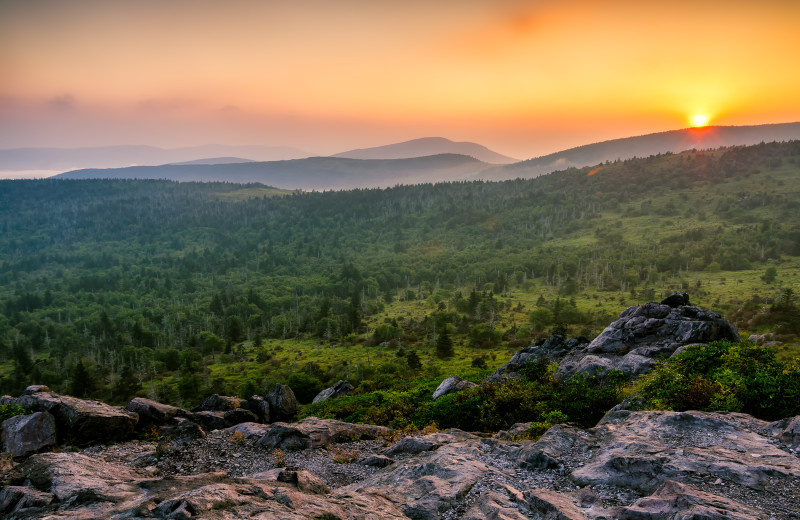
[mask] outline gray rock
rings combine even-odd
[[[770,516],[765,512],[759,512],[738,502],[705,492],[678,482],[666,480],[656,491],[653,495],[639,499],[633,505],[622,510],[619,517],[622,520],[659,520],[665,518],[718,519],[735,520],[766,520]]]
[[[235,397],[225,396],[217,394],[213,394],[204,399],[201,404],[192,410],[194,412],[208,411],[219,412],[223,412],[243,407],[244,405],[244,400]]]
[[[689,297],[688,293],[676,291],[666,298],[660,302],[662,305],[666,305],[673,308],[682,306],[689,305]]]
[[[382,468],[392,464],[396,461],[389,457],[381,455],[375,455],[363,459],[358,462],[365,466],[377,467]]]
[[[6,451],[10,452],[13,457],[22,457],[56,445],[56,422],[54,416],[47,412],[37,412],[29,415],[19,415],[8,419],[2,423],[2,441]]]
[[[349,395],[353,392],[354,388],[347,380],[340,380],[333,385],[333,386],[323,390],[314,397],[312,403],[317,403],[329,399]]]
[[[517,352],[507,364],[499,368],[488,380],[494,382],[510,377],[519,377],[519,371],[529,364],[539,362],[555,362],[559,364],[557,378],[564,380],[578,374],[587,377],[603,377],[614,369],[634,378],[654,368],[657,359],[671,356],[682,347],[693,344],[702,344],[717,340],[740,341],[735,328],[716,313],[697,307],[685,305],[674,306],[652,302],[639,306],[632,306],[621,313],[619,318],[587,345],[578,339],[554,336]],[[677,296],[671,303],[677,302]]]
[[[451,376],[442,381],[442,382],[433,393],[432,398],[433,401],[444,395],[461,391],[478,386],[476,383],[464,380],[457,376]]]
[[[47,392],[51,391],[48,386],[44,385],[30,385],[23,391],[23,395],[32,395],[38,393]]]
[[[796,417],[784,419],[773,424],[772,427],[777,427],[778,431],[776,435],[783,443],[792,449],[796,450],[800,450],[800,416],[794,416]]]
[[[141,429],[153,426],[161,426],[166,424],[183,411],[176,407],[143,398],[136,397],[126,405],[126,410],[136,413],[140,419],[137,425],[137,429]]]
[[[413,455],[428,451],[436,450],[442,445],[430,439],[426,439],[422,437],[406,437],[384,451],[383,454],[387,456],[392,456],[402,454],[411,454]]]
[[[11,513],[27,513],[33,517],[35,508],[42,508],[50,505],[55,497],[52,493],[42,492],[30,487],[16,486],[6,486],[0,490],[0,514],[9,515],[8,518],[12,517]]]
[[[235,425],[241,423],[251,422],[255,422],[259,419],[254,413],[249,410],[241,408],[234,409],[224,412],[223,419],[230,425]]]
[[[533,510],[537,512],[540,518],[556,520],[586,520],[587,516],[577,507],[572,502],[569,498],[552,490],[539,488],[525,491],[523,495],[528,504]]]
[[[232,425],[225,418],[225,414],[222,412],[208,411],[202,411],[198,412],[188,412],[185,417],[189,420],[199,425],[207,432],[224,429]]]
[[[289,484],[301,491],[305,493],[316,495],[322,495],[329,494],[330,490],[319,477],[308,471],[295,468],[290,468],[278,468],[255,474],[250,477],[257,480],[274,481]]]
[[[254,395],[247,399],[246,407],[257,416],[259,422],[266,423],[270,423],[270,414],[269,403],[263,397]]]
[[[291,424],[279,422],[271,424],[269,431],[256,443],[266,448],[295,449],[316,448],[333,444],[365,439],[372,439],[389,436],[393,430],[382,426],[346,423],[341,421],[308,417],[299,422]]]
[[[16,404],[28,408],[38,407],[41,411],[47,411],[55,417],[59,442],[69,442],[78,445],[82,445],[112,441],[121,441],[131,437],[139,416],[120,407],[113,407],[99,401],[78,399],[70,396],[64,396],[48,392],[39,392],[28,395],[23,395],[16,400]]]
[[[529,364],[539,362],[545,363],[552,362],[557,362],[573,352],[580,351],[589,342],[583,338],[566,338],[559,335],[555,335],[522,349],[515,353],[508,363],[498,368],[492,375],[486,379],[490,382],[498,382],[505,379],[521,377],[519,371]]]
[[[173,427],[162,427],[162,433],[159,445],[162,449],[165,447],[177,447],[191,442],[196,439],[206,437],[206,433],[200,425],[188,419],[182,418],[175,418]]]
[[[266,396],[270,409],[270,417],[271,421],[287,421],[292,420],[297,413],[298,409],[298,402],[292,390],[289,386],[276,383]]]
[[[224,432],[227,432],[231,436],[237,433],[241,434],[245,439],[252,440],[257,440],[265,436],[272,426],[259,423],[251,422],[243,422],[225,429]]]

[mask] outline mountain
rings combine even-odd
[[[414,184],[464,180],[473,178],[490,165],[471,157],[453,154],[441,154],[432,156],[404,159],[365,160],[329,157],[318,157],[285,161],[239,163],[231,164],[196,164],[149,166],[140,166],[121,168],[75,170],[55,176],[59,178],[78,179],[164,179],[180,181],[218,181],[242,183],[256,182],[282,189],[331,190],[389,187],[399,184]]]
[[[171,163],[170,165],[207,165],[230,164],[256,162],[254,160],[235,157],[215,157],[211,158],[197,159],[195,160]]]
[[[486,171],[482,178],[486,180],[501,180],[517,178],[530,178],[555,171],[575,167],[593,166],[608,161],[624,160],[635,157],[645,157],[669,152],[673,153],[693,149],[707,149],[728,146],[753,145],[762,142],[784,141],[800,139],[800,122],[793,123],[746,126],[714,126],[677,130],[606,141],[578,147]]]
[[[453,154],[466,155],[490,164],[506,164],[518,162],[518,160],[495,152],[479,144],[470,142],[455,142],[445,138],[437,137],[427,137],[399,143],[376,147],[351,150],[333,155],[332,157],[359,159],[397,159],[430,156],[440,154]]]
[[[238,157],[255,161],[270,161],[306,158],[313,154],[291,147],[209,145],[171,149],[148,146],[125,145],[66,149],[68,148],[23,148],[0,150],[0,170],[57,170],[64,171],[82,168],[113,168],[136,165],[158,165],[195,160],[212,157]]]

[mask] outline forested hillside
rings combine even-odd
[[[248,396],[271,382],[288,380],[302,401],[338,378],[347,377],[364,391],[457,372],[475,378],[507,360],[514,349],[550,332],[595,335],[628,305],[656,299],[674,289],[688,290],[695,302],[722,312],[743,331],[776,333],[776,338],[791,346],[800,330],[795,301],[800,285],[800,141],[662,155],[558,172],[532,180],[452,183],[337,192],[288,194],[259,185],[120,180],[0,181],[0,390],[15,394],[31,382],[47,384],[59,391],[121,402],[137,393],[167,401],[189,403],[210,391]]]

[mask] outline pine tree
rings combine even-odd
[[[443,358],[451,357],[455,354],[452,341],[448,333],[446,324],[442,324],[441,331],[436,340],[436,353],[438,357]]]

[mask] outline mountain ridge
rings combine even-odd
[[[446,153],[452,153],[470,156],[487,163],[494,164],[508,164],[518,162],[518,159],[499,154],[482,145],[472,142],[457,142],[441,137],[425,137],[397,143],[374,147],[355,149],[335,154],[330,157],[337,157],[357,159],[398,159],[420,157]]]

